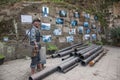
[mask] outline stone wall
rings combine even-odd
[[[114,27],[120,27],[120,19],[114,19]]]
[[[9,45],[3,42],[0,42],[0,54],[3,54],[5,56],[5,60],[11,60],[16,59],[15,52],[15,45],[12,44],[11,46],[11,44]]]
[[[89,27],[91,27],[92,24],[95,24],[98,28],[98,26],[100,27],[94,19],[94,15],[90,15],[90,19],[85,19],[83,15],[84,15],[84,11],[78,11],[74,8],[70,7],[72,8],[69,8],[65,6],[67,4],[61,4],[45,3],[32,3],[31,5],[26,7],[23,9],[22,10],[20,14],[21,14],[26,15],[30,15],[34,18],[32,19],[37,18],[39,18],[40,19],[42,23],[50,23],[51,25],[51,29],[49,30],[43,30],[41,31],[43,35],[51,35],[52,37],[52,42],[50,43],[56,44],[57,41],[59,47],[59,44],[62,44],[59,40],[62,38],[65,38],[66,39],[66,36],[70,36],[69,31],[69,29],[75,29],[76,33],[76,34],[71,35],[74,36],[74,42],[84,41],[82,40],[84,40],[83,35],[85,34],[85,30],[86,30],[84,27],[84,32],[83,34],[79,34],[78,32],[78,28],[79,26],[83,26],[83,22],[86,21],[90,22],[89,23]],[[21,31],[20,29],[19,34],[23,34],[23,35],[25,34],[25,30],[26,30],[31,27],[31,24],[21,23],[20,19],[20,15],[19,16],[17,19],[19,20],[18,23],[20,25]],[[42,14],[42,7],[45,6],[49,8],[49,16],[47,17],[43,17]],[[61,28],[62,30],[62,35],[56,36],[53,34],[53,30],[56,28]],[[59,12],[60,10],[64,10],[67,11],[67,17],[61,17],[59,16]],[[62,24],[56,24],[56,18],[60,18],[64,19],[64,24],[60,25]],[[72,20],[76,20],[78,23],[78,25],[74,27],[72,27],[70,23],[71,21]],[[80,14],[80,18],[74,18],[74,14],[75,12],[79,12]],[[93,30],[91,30],[91,34],[94,33],[96,32]],[[65,39],[65,42],[63,42],[63,44],[67,43],[68,45],[69,43],[68,44]],[[43,42],[42,42],[43,44],[45,43]],[[26,5],[28,5],[27,3]]]
[[[120,16],[120,2],[116,3],[114,3],[113,6],[113,14],[116,16]]]
[[[4,55],[5,55],[7,60],[12,59],[20,58],[25,57],[25,56],[30,53],[24,53],[24,49],[25,50],[27,49],[22,47],[25,47],[25,45],[22,46],[19,44],[23,44],[20,42],[26,43],[27,45],[28,39],[21,41],[25,38],[26,32],[26,30],[30,28],[31,27],[31,23],[25,23],[21,22],[21,15],[28,15],[32,16],[32,19],[38,18],[40,19],[42,23],[47,23],[51,24],[51,29],[49,30],[43,30],[41,31],[42,35],[51,35],[52,37],[52,41],[49,43],[54,44],[60,49],[71,45],[74,43],[77,43],[85,40],[84,35],[85,33],[86,35],[86,29],[90,28],[89,29],[92,31],[88,34],[90,34],[90,36],[94,33],[98,35],[98,31],[100,27],[100,24],[98,24],[99,22],[94,20],[94,15],[90,15],[90,18],[88,19],[87,20],[84,16],[85,12],[80,10],[76,10],[78,9],[74,6],[62,3],[49,3],[41,2],[33,3],[27,2],[23,2],[21,3],[17,3],[8,9],[5,9],[0,12],[1,16],[0,17],[0,21],[4,21],[3,20],[7,21],[11,21],[11,28],[14,29],[7,34],[3,34],[2,39],[1,37],[1,41],[4,36],[8,36],[9,39],[8,42],[5,42],[6,44],[3,45],[4,41],[3,43],[2,41],[2,46],[1,50]],[[66,36],[71,36],[69,33],[69,29],[75,29],[76,32],[77,33],[71,35],[75,38],[73,42],[67,42],[66,40]],[[85,28],[83,27],[83,33],[81,34],[78,33],[78,27],[83,25],[83,22],[87,21],[89,23],[89,27],[87,28]],[[42,14],[42,7],[45,6],[49,8],[49,16],[47,17],[43,17]],[[55,28],[60,28],[62,30],[62,34],[57,36],[53,34],[54,29],[57,29]],[[62,10],[67,11],[67,16],[65,17],[60,17],[59,15],[59,11]],[[56,24],[56,18],[60,18],[64,19],[64,24]],[[73,27],[72,28],[71,23],[70,25],[71,20],[76,20],[78,23],[78,25]],[[75,12],[79,12],[80,13],[80,17],[79,18],[75,18],[74,15]],[[46,43],[41,40],[41,42],[42,46],[46,46]],[[92,29],[92,24],[96,25],[96,29]],[[20,46],[23,48],[21,50]],[[7,26],[9,25],[4,25]],[[91,37],[90,40],[92,39]]]

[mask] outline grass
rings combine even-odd
[[[1,54],[0,55],[0,59],[6,58],[5,57],[5,56]]]

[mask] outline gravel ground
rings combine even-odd
[[[120,47],[113,47],[109,46],[105,46],[103,47],[109,50],[107,54],[103,57],[102,58],[101,60],[92,67],[88,66],[90,65],[84,66],[82,66],[79,62],[78,66],[77,66],[68,72],[66,73],[62,73],[57,71],[45,78],[42,80],[120,80],[120,63],[119,65],[120,59]],[[15,60],[6,62],[2,65],[0,65],[0,80],[28,80],[28,78],[30,75],[30,70],[29,63],[30,65],[30,60],[22,59],[17,59],[19,60]],[[61,58],[55,58],[53,59],[47,59],[47,63],[45,64],[46,68],[44,69],[48,69],[61,63]]]

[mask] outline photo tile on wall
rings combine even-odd
[[[64,24],[64,19],[62,18],[56,18],[56,24]]]
[[[89,27],[89,23],[88,22],[84,22],[83,25],[85,27]]]
[[[71,20],[71,26],[73,27],[77,26],[78,23],[77,20]]]
[[[86,29],[85,30],[86,34],[90,34],[91,30],[88,28]]]
[[[79,34],[83,34],[84,29],[83,26],[79,26],[78,28],[78,32]]]
[[[67,17],[67,11],[63,10],[60,10],[59,12],[59,16],[62,17]]]
[[[78,12],[74,12],[74,17],[76,18],[80,18],[80,13]]]
[[[72,36],[67,36],[66,39],[67,42],[73,42],[74,41],[74,37]]]
[[[96,29],[96,25],[94,24],[92,24],[91,27],[91,29]]]
[[[3,41],[7,42],[8,40],[9,42],[9,37],[5,36],[3,37]]]
[[[90,34],[85,34],[84,37],[85,40],[90,40]]]
[[[53,34],[56,35],[62,35],[62,31],[61,28],[57,28],[59,29],[54,29]]]
[[[98,16],[96,14],[94,17],[94,20],[98,20]]]
[[[69,29],[69,35],[71,35],[76,34],[76,29]]]
[[[41,30],[50,30],[51,26],[51,24],[49,23],[41,23]]]
[[[97,38],[96,34],[92,34],[92,40],[96,40]]]
[[[51,42],[52,40],[52,39],[51,35],[43,35],[42,40],[44,42]]]
[[[85,19],[90,19],[90,14],[86,13],[87,14],[84,14]]]
[[[24,23],[32,23],[32,16],[30,15],[21,15],[21,22]]]
[[[44,6],[42,8],[42,16],[44,17],[48,17],[49,13],[49,8]]]

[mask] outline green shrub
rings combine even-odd
[[[0,55],[0,59],[6,58],[5,57],[5,56],[1,54]]]
[[[47,43],[47,50],[51,51],[53,50],[57,51],[55,50],[58,50],[57,46],[49,43]]]
[[[97,41],[96,44],[99,45],[103,45],[103,42],[99,41]]]
[[[93,44],[89,41],[87,41],[86,43],[87,45],[91,45]]]
[[[119,43],[120,43],[120,27],[114,27],[116,28],[112,28],[110,31],[112,41],[113,39],[113,44],[116,45]]]

